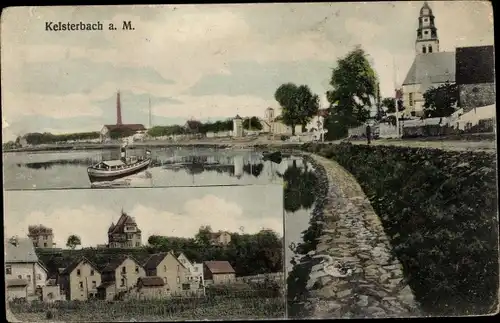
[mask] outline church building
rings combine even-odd
[[[403,83],[403,104],[405,108],[402,115],[409,116],[423,116],[423,109],[425,101],[423,95],[430,87],[437,87],[448,82],[455,83],[456,63],[455,52],[440,52],[439,43],[439,39],[435,22],[435,17],[428,3],[424,2],[418,18],[418,26],[415,44],[415,58],[409,70]]]

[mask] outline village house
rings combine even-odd
[[[190,280],[192,287],[192,289],[204,289],[203,263],[194,263],[189,260],[185,255],[185,254],[181,252],[177,257],[178,260],[189,270],[190,274],[189,280]]]
[[[51,248],[55,245],[53,241],[54,237],[53,230],[42,225],[28,226],[28,236],[33,242],[35,248]]]
[[[262,128],[262,132],[271,134],[276,135],[292,135],[292,127],[288,126],[283,123],[281,115],[276,116],[274,108],[268,107],[265,112],[265,118],[260,120]],[[302,125],[295,125],[295,134],[297,135],[302,133]]]
[[[137,283],[137,293],[139,299],[156,299],[164,297],[166,295],[165,284],[164,280],[160,277],[156,276],[148,276],[144,277],[140,277]]]
[[[192,291],[190,280],[190,272],[179,260],[172,252],[162,252],[151,255],[146,261],[144,267],[147,276],[160,277],[164,280],[166,292],[171,295],[183,295],[190,294],[198,290]]]
[[[228,261],[206,261],[202,264],[204,264],[204,277],[205,281],[209,281],[214,284],[226,284],[234,282],[236,279],[235,275],[235,271],[231,265]]]
[[[14,278],[15,279],[10,279],[6,281],[6,301],[10,301],[18,299],[28,299],[28,283],[26,280]]]
[[[31,238],[12,237],[5,242],[5,271],[7,287],[7,297],[17,297],[21,294],[24,295],[22,281],[26,282],[26,295],[27,299],[41,298],[37,293],[38,289],[42,288],[46,285],[47,275],[47,269],[40,263],[35,251]],[[10,285],[13,289],[8,289]],[[11,296],[8,295],[12,292]]]
[[[98,292],[97,288],[101,283],[101,275],[96,265],[86,258],[83,257],[73,262],[60,273],[58,279],[59,284],[61,287],[62,292],[65,296],[67,300],[76,300],[85,301],[89,299],[96,298]]]
[[[231,235],[229,232],[225,231],[218,231],[220,232],[211,233],[210,236],[210,242],[212,245],[216,245],[227,246],[231,241]],[[242,166],[241,169],[243,168]]]
[[[99,299],[108,300],[112,300],[123,295],[123,296],[137,286],[138,278],[146,276],[145,271],[137,260],[131,256],[125,255],[121,255],[111,260],[101,271],[101,283],[97,288]]]
[[[116,224],[112,223],[108,230],[108,248],[134,248],[142,246],[142,240],[141,231],[138,227],[134,218],[128,215],[127,215],[123,210],[119,219]]]

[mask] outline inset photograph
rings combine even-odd
[[[283,188],[279,185],[259,186],[167,188],[157,189],[10,191],[5,192],[5,258],[6,296],[10,317],[21,321],[155,321],[209,319],[257,319],[285,317],[285,296],[283,210]]]

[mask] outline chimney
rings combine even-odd
[[[121,125],[122,124],[121,107],[120,97],[120,93],[118,90],[117,95],[117,100],[116,104],[117,114],[117,118],[116,123],[117,125]]]

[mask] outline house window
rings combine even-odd
[[[428,52],[431,53],[432,53],[433,50],[431,45],[430,47],[429,45]]]
[[[47,243],[45,241],[44,243],[44,247],[46,248],[47,247]]]
[[[43,240],[47,240],[47,236],[45,234],[43,237]]]
[[[136,242],[136,247],[140,247],[140,242]]]
[[[135,271],[137,273],[139,273],[139,268],[140,267],[136,266]]]
[[[92,288],[95,289],[97,288],[96,281],[92,281]]]
[[[95,270],[91,269],[90,274],[90,276],[94,276],[94,271]]]
[[[428,18],[424,18],[424,22],[428,22]]]
[[[194,272],[198,272],[198,267],[195,267],[194,270]]]
[[[182,284],[182,290],[190,290],[190,284]]]
[[[22,275],[18,275],[18,279],[22,279]]]
[[[167,270],[167,266],[165,265],[163,267],[165,273]]]
[[[164,281],[166,285],[168,282],[167,277],[164,277]]]
[[[28,281],[31,281],[31,275],[28,275],[26,276]]]
[[[121,287],[125,286],[125,280],[123,277],[121,280],[121,286],[120,284]]]
[[[83,282],[79,282],[79,287],[82,291],[83,287]]]
[[[422,52],[425,53],[426,53],[426,48],[424,45],[422,48]]]
[[[177,283],[180,283],[180,278],[181,277],[177,276]]]
[[[37,280],[41,280],[42,278],[41,279],[41,274],[37,274]]]
[[[180,265],[177,265],[177,271],[180,271]]]
[[[12,274],[12,270],[11,265],[6,265],[6,275],[10,275]]]
[[[121,273],[124,274],[126,274],[126,267],[124,267],[126,266],[122,267]]]
[[[411,106],[412,108],[413,104],[413,93],[409,93],[409,106]]]
[[[424,35],[428,35],[429,31],[427,30],[425,30],[424,33]]]
[[[77,269],[77,276],[81,276],[81,270],[79,269]]]

